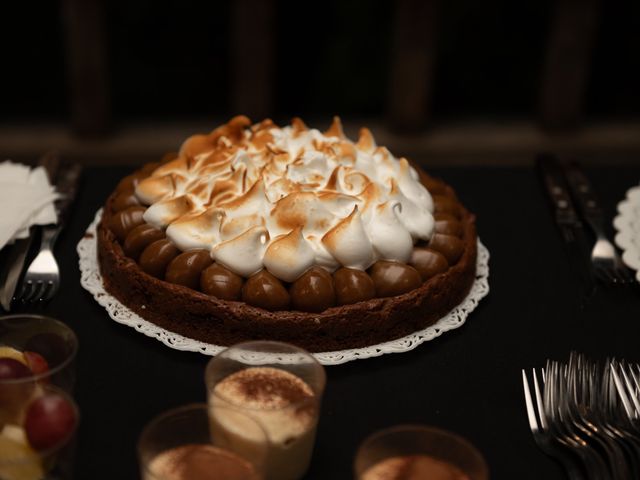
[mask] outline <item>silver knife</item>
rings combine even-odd
[[[28,238],[18,240],[12,245],[7,247],[9,250],[5,261],[0,269],[0,303],[6,311],[10,311],[13,296],[22,273],[35,231],[35,228],[31,227]],[[56,152],[47,152],[38,160],[38,166],[43,166],[45,169],[49,178],[49,182],[53,185],[59,168],[60,160]]]
[[[560,162],[553,154],[540,154],[536,159],[536,165],[546,188],[549,199],[554,210],[556,223],[564,242],[565,250],[572,269],[579,277],[588,296],[593,292],[595,284],[588,260],[588,244],[585,231],[572,201]]]

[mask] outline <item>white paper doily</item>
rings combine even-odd
[[[104,290],[103,284],[97,260],[97,240],[96,227],[101,217],[102,210],[99,210],[84,236],[77,245],[81,275],[81,285],[93,295],[96,301],[106,309],[110,317],[117,322],[129,326],[146,335],[157,339],[170,347],[178,350],[193,351],[209,355],[215,355],[227,347],[204,343],[163,329],[137,315]],[[412,350],[422,343],[433,339],[445,332],[462,326],[468,316],[476,307],[481,299],[489,293],[488,272],[489,253],[485,246],[478,240],[478,247],[476,279],[468,295],[462,302],[436,323],[424,329],[399,339],[363,348],[317,353],[313,354],[322,365],[335,365],[358,359],[374,357],[389,353],[398,353]]]
[[[628,190],[625,199],[619,203],[617,207],[618,213],[613,222],[614,226],[617,231],[615,238],[616,244],[622,249],[623,253],[622,258],[625,264],[636,271],[636,278],[640,283],[640,186],[636,186]]]

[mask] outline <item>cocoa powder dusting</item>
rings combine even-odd
[[[272,371],[277,369],[248,369],[243,371],[244,375],[240,375],[237,379],[240,390],[249,398],[261,402],[269,402],[279,397],[285,404],[296,404],[314,396],[307,385],[302,383],[300,379],[291,374],[283,375],[280,370],[276,373]]]
[[[239,395],[243,404],[250,405],[255,408],[276,409],[296,405],[296,415],[302,415],[312,413],[315,407],[315,403],[310,401],[314,398],[314,393],[308,384],[295,375],[280,369],[268,367],[252,367],[235,373],[227,377],[216,386],[216,390],[224,397]]]

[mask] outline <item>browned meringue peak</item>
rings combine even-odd
[[[174,172],[167,175],[159,176],[150,176],[140,181],[135,188],[135,193],[139,201],[145,205],[149,205],[174,195],[178,192],[178,188],[185,185],[188,181],[186,177],[178,173]]]
[[[267,118],[249,127],[251,132],[256,133],[262,131],[267,131],[273,128],[277,128],[277,125],[269,118]]]
[[[269,130],[260,130],[253,133],[249,141],[249,146],[253,147],[254,150],[259,151],[266,149],[267,145],[273,141],[273,136]]]
[[[309,130],[309,129],[302,119],[298,117],[293,117],[291,121],[291,125],[293,130],[294,138],[298,136],[303,132],[305,132]]]
[[[339,165],[334,168],[325,184],[322,188],[322,190],[327,191],[332,191],[341,192],[341,182],[340,178],[343,173],[344,166]]]
[[[322,237],[322,243],[333,257],[342,265],[348,268],[354,268],[360,270],[366,270],[375,260],[371,242],[366,232],[357,206],[355,206],[351,214],[347,217],[341,220]]]
[[[197,206],[190,194],[180,196],[159,201],[150,206],[145,212],[143,217],[146,222],[158,228],[163,228],[182,216],[196,212]]]
[[[402,205],[397,201],[387,201],[372,208],[372,216],[370,221],[369,236],[373,247],[378,254],[379,258],[383,260],[393,260],[405,263],[409,261],[413,248],[413,240],[411,235],[399,219],[398,214],[402,209]]]
[[[215,245],[220,242],[220,227],[225,215],[224,211],[215,207],[209,207],[203,213],[187,215],[175,221],[169,225],[166,231],[167,236],[180,250],[185,251],[195,249],[205,249],[209,250]]]
[[[345,194],[343,193],[326,191],[317,193],[318,198],[327,210],[334,214],[338,218],[345,218],[352,212],[355,206],[360,204],[361,200],[356,196]]]
[[[281,199],[294,192],[302,191],[302,187],[301,185],[286,178],[278,178],[278,179],[268,184],[268,187],[266,193],[268,198],[271,203],[275,203]]]
[[[351,168],[345,169],[342,181],[342,185],[343,191],[347,192],[351,194],[359,194],[363,193],[372,182],[369,177],[365,174],[361,172]]]
[[[264,266],[276,277],[288,282],[293,282],[300,276],[315,264],[315,251],[302,234],[302,227],[297,227],[288,234],[279,236],[272,241],[264,253]]]
[[[220,131],[224,137],[226,137],[230,140],[232,144],[240,144],[244,139],[245,128],[246,129],[251,126],[251,120],[247,117],[243,115],[239,115],[232,118],[226,125],[222,126]],[[216,128],[211,135],[218,131]]]
[[[277,201],[275,207],[271,210],[270,215],[275,222],[275,227],[287,232],[299,227],[311,230],[318,230],[325,231],[330,228],[335,220],[335,216],[318,197],[315,192],[306,192],[301,191],[294,192]]]
[[[228,216],[233,216],[233,217],[256,214],[267,215],[269,202],[266,196],[264,181],[260,178],[244,194],[224,203],[220,203],[219,207],[225,210]]]
[[[433,212],[433,202],[431,196],[427,190],[418,180],[418,174],[409,164],[405,157],[399,160],[398,185],[399,189],[410,199],[415,203],[424,204],[429,211]]]
[[[214,147],[212,140],[208,135],[202,134],[197,134],[189,137],[183,142],[179,150],[179,157],[194,157],[199,154],[205,152],[212,150]]]
[[[259,212],[254,214],[245,215],[232,218],[225,218],[221,225],[220,234],[221,239],[226,240],[233,238],[253,227],[258,226],[266,227],[266,223],[265,219]]]
[[[376,148],[376,144],[373,136],[371,132],[368,128],[364,127],[360,129],[358,142],[356,143],[356,147],[361,150],[368,153],[372,152]]]
[[[263,258],[267,243],[270,241],[269,233],[264,227],[256,226],[246,231],[242,234],[234,238],[219,243],[212,248],[212,256],[216,261],[235,273],[247,278],[261,270],[263,266]]]
[[[346,137],[343,130],[341,121],[338,116],[334,116],[332,123],[329,129],[324,132],[324,135],[328,137],[336,137],[344,139]]]
[[[219,177],[212,179],[211,181],[213,185],[209,199],[206,205],[219,205],[230,202],[238,198],[239,195],[242,195],[243,189],[245,182],[245,173],[242,169],[238,169],[229,176]]]
[[[431,212],[433,210],[431,197],[429,196],[428,202],[415,202],[406,196],[398,186],[396,180],[392,178],[389,182],[390,186],[390,190],[388,194],[388,198],[393,201],[401,203],[402,207],[397,213],[401,221],[404,226],[414,239],[420,239],[427,240],[431,238],[435,224],[433,216]]]
[[[244,137],[244,130],[251,125],[250,119],[245,116],[241,115],[232,118],[229,122],[215,129],[210,134],[197,134],[192,136],[185,140],[180,148],[179,153],[180,156],[194,157],[199,154],[213,150],[217,146],[224,144],[228,141],[230,145],[240,143]]]
[[[336,159],[339,163],[344,164],[352,165],[355,163],[357,156],[357,150],[354,144],[349,141],[342,141],[333,146],[334,155],[336,155]]]
[[[368,217],[370,215],[370,211],[384,198],[382,190],[379,185],[373,182],[369,182],[365,187],[360,193],[355,196],[361,200],[360,209],[361,214]]]
[[[151,174],[151,176],[164,176],[172,173],[176,173],[181,175],[190,170],[193,162],[191,161],[190,157],[180,156],[156,168]]]

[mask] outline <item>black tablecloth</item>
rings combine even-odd
[[[533,168],[449,168],[430,170],[454,186],[464,204],[477,214],[478,233],[490,252],[490,292],[464,325],[407,353],[391,354],[327,368],[328,379],[312,464],[307,479],[351,479],[352,458],[359,443],[371,432],[396,424],[415,423],[434,425],[463,435],[485,454],[493,479],[562,479],[562,471],[538,450],[529,431],[524,408],[520,368],[542,366],[546,358],[566,359],[572,348],[599,359],[612,354],[640,362],[640,288],[599,289],[583,306],[577,281],[569,267],[551,215]],[[197,353],[176,351],[110,319],[107,314],[80,285],[76,244],[116,183],[129,169],[121,168],[87,170],[69,226],[64,233],[58,248],[63,283],[59,294],[44,311],[67,322],[79,335],[76,396],[82,416],[78,440],[76,475],[78,479],[134,479],[138,477],[135,445],[142,427],[159,412],[187,403],[205,401],[203,374],[208,357]],[[640,168],[594,168],[588,171],[611,219],[618,201],[640,178]]]

